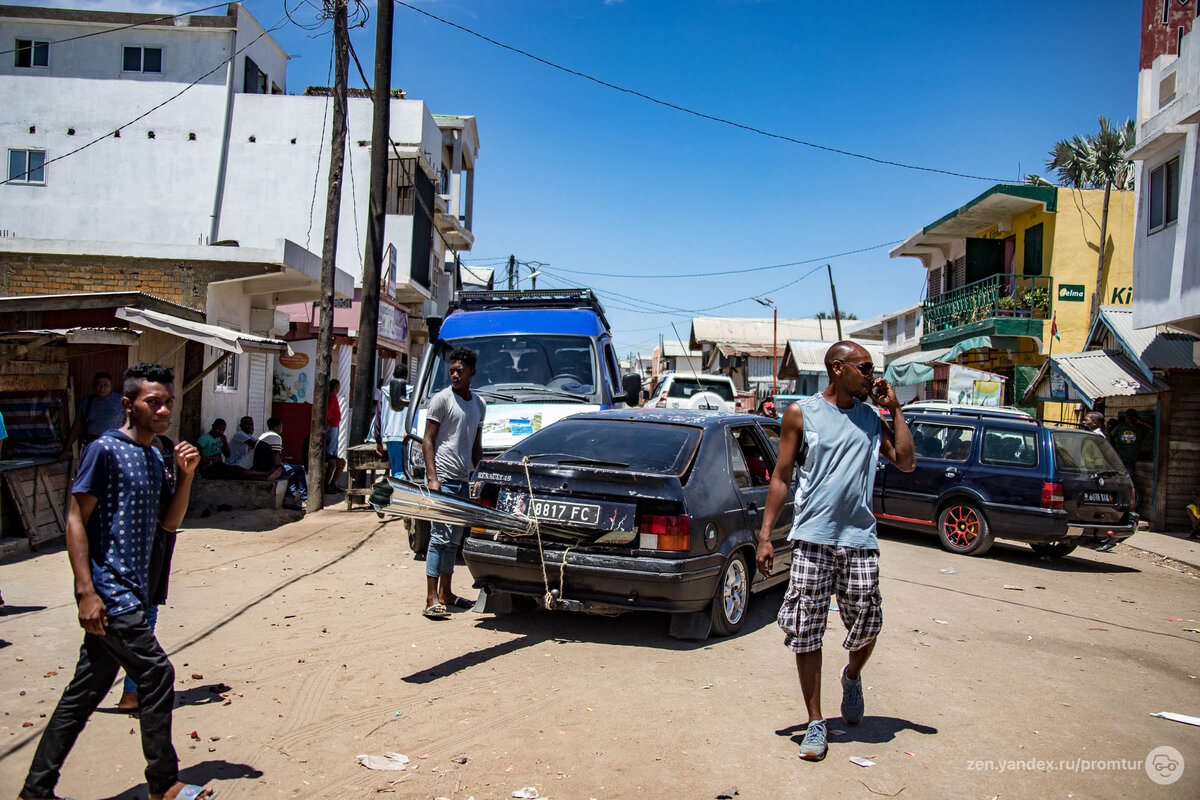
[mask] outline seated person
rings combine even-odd
[[[307,478],[304,468],[299,465],[284,464],[282,458],[282,420],[276,416],[267,420],[268,431],[260,436],[254,449],[251,467],[252,472],[265,475],[269,479],[276,477],[286,478],[288,482],[287,494],[293,499],[291,504],[285,502],[285,507],[295,510],[302,510],[307,498]]]
[[[243,468],[225,462],[225,458],[229,456],[230,450],[225,434],[227,423],[221,418],[215,419],[209,432],[201,436],[197,442],[197,447],[200,453],[200,461],[197,469],[201,476],[209,480],[230,479],[243,479],[245,471]]]
[[[234,432],[229,444],[228,463],[245,468],[249,466],[253,449],[257,443],[257,439],[254,435],[254,423],[252,417],[244,415],[239,422],[238,430]]]

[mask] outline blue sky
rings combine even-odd
[[[672,321],[686,340],[691,315],[761,316],[770,311],[743,297],[766,296],[777,302],[781,317],[808,317],[831,306],[824,270],[782,289],[823,262],[739,275],[693,276],[811,259],[899,240],[982,192],[993,183],[883,166],[749,133],[688,115],[562,73],[396,6],[393,86],[427,103],[432,112],[476,115],[481,143],[476,175],[475,244],[468,263],[508,256],[546,263],[539,286],[589,285],[601,293],[621,352],[648,355],[661,334],[673,338]],[[543,58],[683,106],[793,137],[890,160],[1014,181],[1020,171],[1040,173],[1046,152],[1056,139],[1095,130],[1099,113],[1123,120],[1135,113],[1140,2],[790,2],[779,0],[420,0],[418,7]],[[925,272],[915,259],[889,259],[885,248],[831,260],[841,308],[866,318],[920,301]],[[329,37],[291,28],[275,34],[290,54],[289,91],[327,82]],[[283,14],[280,0],[249,0],[244,4],[266,26]],[[351,37],[364,63],[373,57],[374,18]],[[162,0],[116,0],[124,7],[153,10],[199,7]],[[659,280],[614,275],[670,275]]]

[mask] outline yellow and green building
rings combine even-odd
[[[1003,375],[1006,379],[1004,403],[1017,404],[1049,353],[1081,351],[1086,341],[1096,283],[1104,191],[998,184],[916,232],[889,253],[893,258],[908,257],[920,260],[928,274],[920,351],[889,365],[889,376],[904,383],[927,382],[924,398],[938,396],[934,364],[948,362]],[[1100,305],[1128,306],[1132,301],[1135,200],[1133,191],[1111,192]],[[1076,419],[1077,408],[1045,408],[1043,416],[1052,419]],[[1056,321],[1058,337],[1051,336]]]

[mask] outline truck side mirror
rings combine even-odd
[[[621,383],[623,392],[622,400],[628,407],[635,407],[639,406],[642,393],[642,379],[641,375],[634,373],[623,375]]]
[[[408,397],[409,389],[407,382],[402,379],[391,378],[389,382],[389,401],[391,408],[395,411],[401,411],[408,405],[409,401]]]

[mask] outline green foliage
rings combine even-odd
[[[1055,174],[1063,186],[1082,189],[1101,189],[1107,186],[1120,190],[1133,190],[1133,163],[1125,155],[1135,144],[1136,128],[1132,120],[1116,126],[1102,114],[1099,118],[1100,130],[1097,134],[1078,135],[1058,141],[1052,146],[1046,161],[1046,170]],[[1045,185],[1042,176],[1031,175],[1025,181],[1031,185]]]

